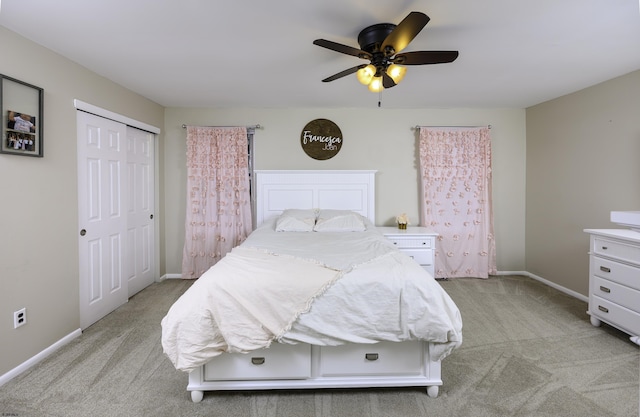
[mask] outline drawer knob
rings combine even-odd
[[[610,273],[611,271],[611,269],[607,267],[601,266],[600,265],[600,270],[604,272]]]
[[[602,292],[609,293],[612,291],[608,288],[603,286],[600,286],[600,289]]]
[[[369,361],[374,361],[378,360],[379,356],[378,353],[366,353],[365,355],[365,359]]]
[[[607,313],[609,312],[608,308],[604,307],[599,305],[598,308],[601,311]]]
[[[263,357],[252,357],[251,359],[251,363],[254,365],[261,365],[265,363],[265,358]]]

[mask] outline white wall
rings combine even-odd
[[[493,191],[498,270],[524,271],[525,161],[525,109],[438,109],[404,110],[379,108],[363,109],[324,109],[320,108],[272,109],[206,109],[168,108],[165,112],[165,167],[166,263],[166,271],[170,274],[180,274],[184,235],[186,167],[185,144],[186,131],[181,124],[202,125],[263,125],[255,134],[255,169],[377,169],[376,224],[391,226],[396,215],[406,212],[414,225],[419,221],[417,158],[417,132],[411,128],[417,125],[490,125],[493,148]],[[300,145],[300,133],[308,122],[318,118],[330,119],[340,127],[344,140],[341,151],[332,159],[320,161],[307,157]]]

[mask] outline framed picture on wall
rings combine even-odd
[[[42,124],[43,102],[43,89],[10,77],[0,74],[0,105],[2,117],[2,143],[0,149],[0,153],[39,157],[43,157],[43,133]]]

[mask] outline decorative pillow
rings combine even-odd
[[[363,217],[357,213],[346,210],[335,210],[323,209],[325,210],[320,210],[313,230],[317,232],[345,232],[366,231],[366,226]]]
[[[276,231],[281,232],[311,232],[316,222],[317,210],[313,209],[287,209],[276,219]]]

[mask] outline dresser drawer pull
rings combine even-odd
[[[600,265],[600,270],[604,272],[610,273],[611,271],[611,269],[607,267],[601,266]]]
[[[600,286],[600,289],[602,292],[609,293],[612,291],[608,288],[603,286]]]
[[[609,247],[603,246],[602,245],[602,250],[607,250],[608,248]]]
[[[379,356],[378,353],[366,353],[365,355],[365,359],[369,361],[374,361],[378,360]]]
[[[263,357],[252,357],[251,359],[251,363],[254,365],[261,365],[265,363],[265,358]]]
[[[598,306],[598,309],[603,312],[608,313],[609,311],[609,309],[605,307],[601,306]]]

